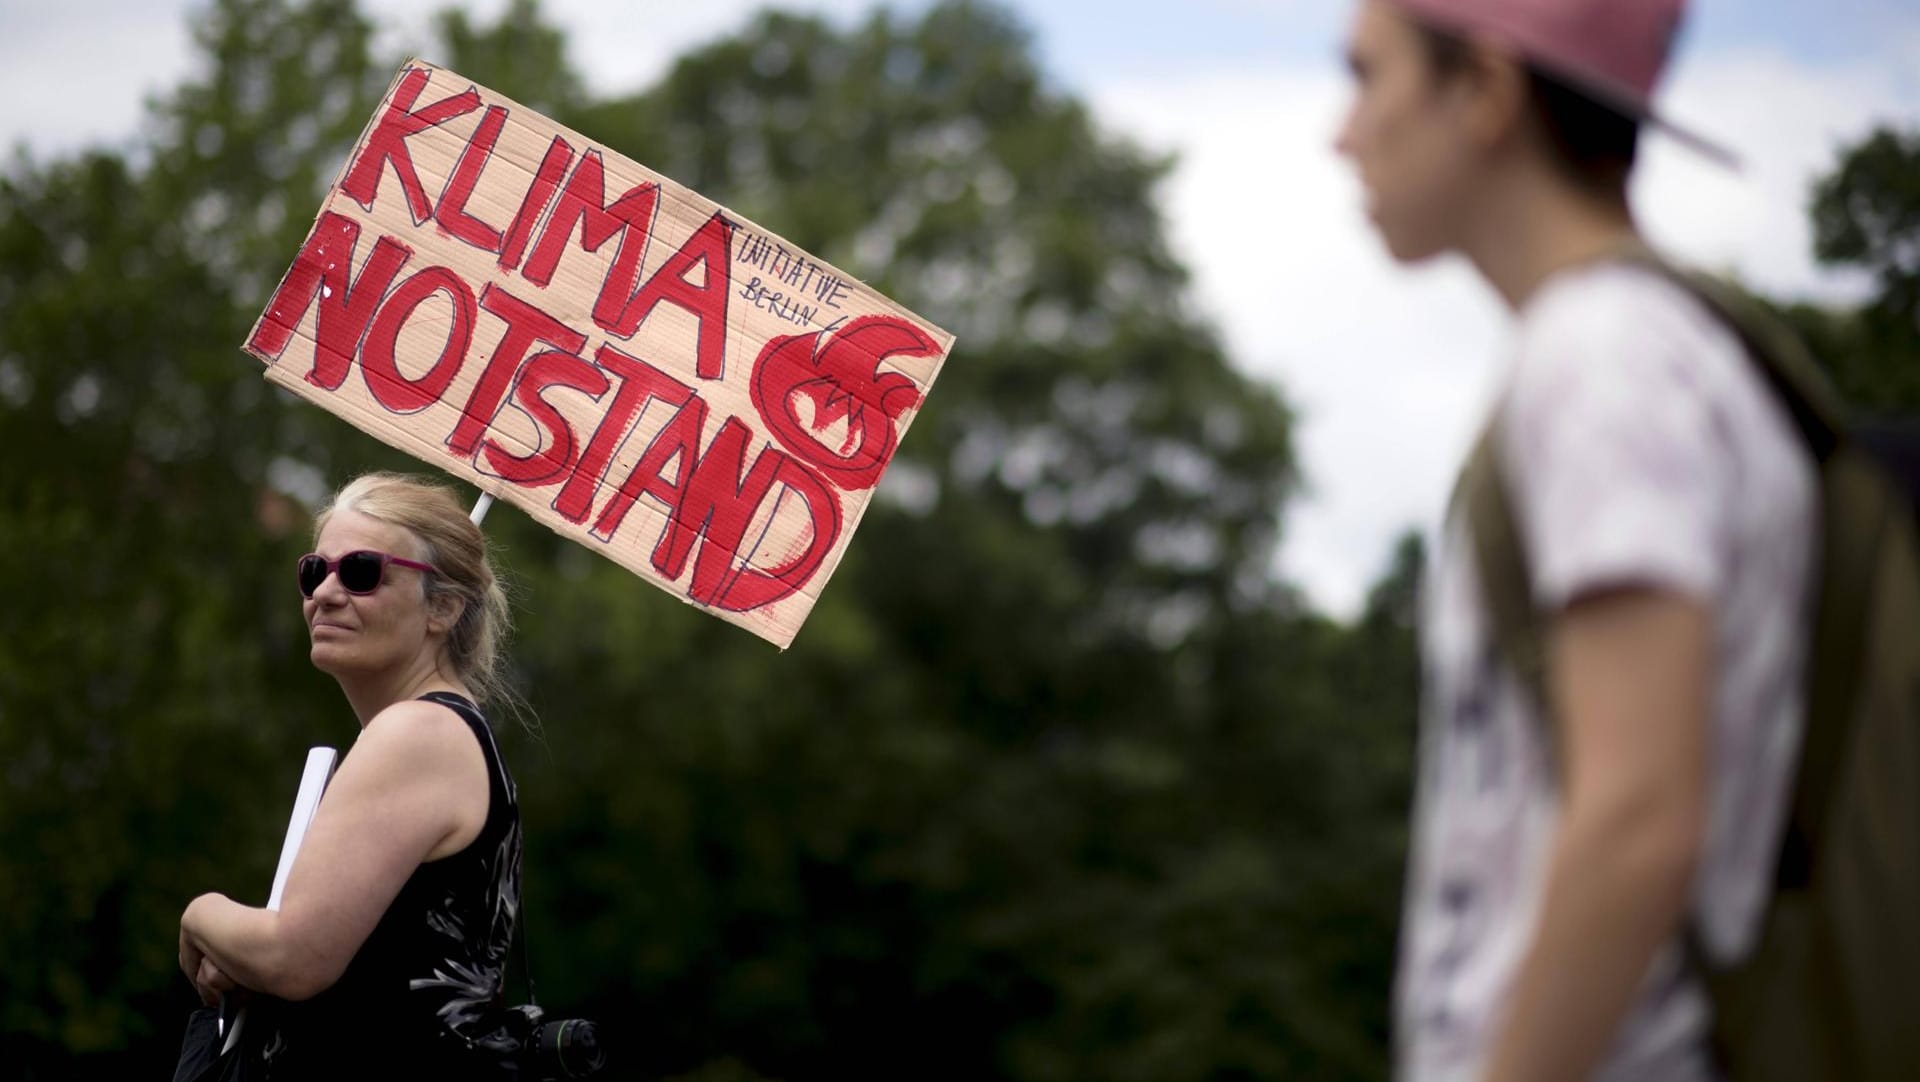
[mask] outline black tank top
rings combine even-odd
[[[442,1071],[460,1070],[460,1077],[476,1077],[518,1046],[517,1013],[504,1006],[505,965],[520,905],[522,841],[516,791],[485,718],[471,701],[450,692],[431,692],[419,698],[452,708],[467,724],[482,748],[489,776],[489,804],[486,822],[472,843],[459,852],[417,867],[336,983],[308,1001],[279,1005],[281,1041],[270,1058],[273,1079],[443,1077]]]

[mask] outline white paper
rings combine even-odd
[[[331,776],[337,757],[336,749],[329,747],[310,748],[266,908],[275,911],[279,909],[286,881],[295,857],[319,804],[323,792]]]
[[[271,912],[279,909],[289,872],[333,771],[338,754],[335,748],[322,746],[310,748],[266,907]],[[223,1056],[233,1049],[237,1043],[246,1014],[244,1007],[235,1016],[222,1048]]]

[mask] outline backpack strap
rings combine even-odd
[[[1847,440],[1846,409],[1798,335],[1737,286],[1715,276],[1680,268],[1637,238],[1603,257],[1607,261],[1623,263],[1653,272],[1691,295],[1738,337],[1745,351],[1789,413],[1815,461],[1824,464]]]
[[[1501,414],[1497,411],[1484,427],[1470,454],[1453,495],[1453,504],[1467,516],[1481,594],[1487,606],[1492,639],[1499,654],[1545,723],[1542,727],[1556,769],[1560,764],[1560,742],[1548,690],[1545,651],[1546,631],[1532,593],[1531,562],[1501,468],[1499,454]]]

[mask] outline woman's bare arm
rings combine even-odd
[[[444,706],[413,700],[392,705],[368,723],[330,783],[288,876],[279,912],[242,905],[218,894],[201,895],[188,906],[181,921],[181,964],[194,980],[202,957],[242,987],[293,1000],[308,998],[335,983],[414,870],[423,862],[456,852],[476,838],[488,813],[488,777],[483,754],[464,721]]]

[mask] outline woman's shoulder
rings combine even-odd
[[[367,723],[355,744],[355,750],[366,748],[372,755],[417,767],[438,764],[453,766],[469,761],[479,752],[474,735],[466,719],[451,705],[428,699],[408,699],[391,704],[380,711]]]
[[[504,790],[508,806],[516,802],[515,789],[493,730],[473,700],[458,691],[446,691],[395,703],[380,712],[368,726],[368,733],[378,724],[386,730],[380,741],[392,748],[395,755],[412,757],[414,768],[452,771],[464,779],[477,771],[489,777],[489,784]]]

